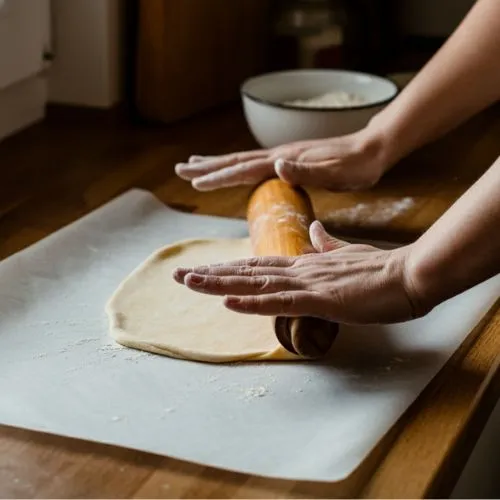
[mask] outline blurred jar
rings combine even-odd
[[[307,68],[336,68],[345,67],[348,62],[348,55],[346,51],[347,14],[342,2],[334,0],[284,0],[280,5],[275,13],[275,18],[273,30],[273,45],[272,56],[274,69]]]

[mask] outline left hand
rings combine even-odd
[[[205,191],[242,185],[255,185],[269,178],[277,176],[285,182],[295,185],[314,186],[337,191],[346,191],[366,189],[376,184],[385,171],[394,164],[393,153],[394,145],[386,139],[383,129],[368,126],[361,130],[345,136],[324,139],[294,142],[265,150],[248,151],[215,157],[192,156],[187,163],[179,163],[175,168],[177,175],[190,182],[196,190]]]
[[[350,244],[329,236],[319,222],[314,222],[310,229],[311,240],[317,252],[296,257],[259,257],[227,263],[193,268],[177,268],[174,273],[175,280],[198,292],[225,296],[224,302],[226,307],[240,313],[276,316],[312,316],[349,324],[370,324],[399,322],[420,316],[430,309],[422,306],[419,301],[411,278],[407,270],[407,263],[411,246],[390,250],[382,250],[368,245]]]

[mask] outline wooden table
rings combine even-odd
[[[500,313],[493,309],[431,384],[353,476],[338,484],[316,484],[271,480],[222,471],[139,452],[0,426],[0,497],[202,497],[265,498],[288,497],[417,497],[445,495],[451,490],[500,392],[500,378],[496,362],[500,347]],[[6,257],[84,215],[131,187],[147,188],[167,204],[190,212],[244,217],[247,188],[202,194],[192,190],[189,185],[173,176],[173,164],[195,153],[216,154],[254,146],[238,109],[225,109],[166,129],[136,125],[112,117],[53,110],[50,120],[0,145],[0,258]],[[318,216],[338,233],[406,242],[420,235],[499,155],[500,111],[498,107],[482,114],[447,138],[405,160],[372,191],[353,194],[339,194],[311,191]],[[389,203],[408,197],[399,213],[386,212]]]

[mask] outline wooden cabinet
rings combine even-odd
[[[139,113],[147,118],[170,122],[237,98],[240,85],[245,78],[263,71],[268,34],[270,0],[140,0],[138,16],[138,42],[136,73],[136,102]]]

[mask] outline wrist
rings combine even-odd
[[[413,305],[417,316],[422,316],[426,314],[442,302],[451,296],[446,289],[446,285],[448,281],[443,275],[443,270],[440,269],[439,260],[434,258],[433,252],[427,251],[420,239],[414,243],[407,246],[407,252],[405,260],[403,275],[404,286]]]
[[[399,121],[393,119],[393,113],[387,107],[372,117],[365,129],[366,135],[376,140],[383,145],[384,160],[386,167],[384,173],[391,168],[400,160],[412,152],[412,148],[407,144],[406,137],[406,133],[403,133],[402,126]]]
[[[381,175],[386,172],[396,164],[405,154],[400,147],[400,142],[398,133],[393,131],[384,118],[380,112],[373,117],[365,128],[361,132],[363,143],[367,149],[370,149],[377,157],[382,167]]]

